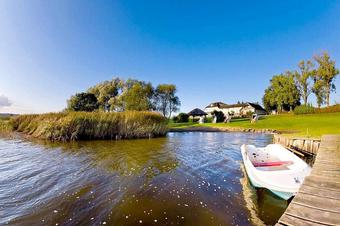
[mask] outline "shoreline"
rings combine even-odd
[[[282,132],[272,129],[259,129],[247,128],[229,127],[230,128],[224,127],[218,127],[200,126],[189,126],[191,127],[179,128],[169,128],[169,131],[167,132],[246,132],[257,133],[276,134],[281,134]]]

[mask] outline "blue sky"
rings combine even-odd
[[[244,101],[260,102],[264,91],[273,75],[295,68],[301,59],[308,59],[326,49],[340,68],[340,1],[229,1],[132,1],[128,0],[116,1],[69,1],[1,0],[0,5],[0,112],[11,112],[22,113],[60,111],[66,106],[66,100],[74,93],[83,91],[101,81],[110,79],[115,76],[151,81],[155,85],[162,83],[172,83],[178,86],[178,94],[182,103],[181,111],[188,111],[195,107],[202,108],[211,102],[218,101],[233,103],[239,100]],[[331,95],[331,102],[340,102],[340,92]],[[340,91],[340,76],[336,81],[336,85]]]

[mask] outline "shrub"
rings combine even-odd
[[[178,122],[178,116],[174,116],[172,119],[173,122],[176,123]]]
[[[247,118],[251,118],[254,113],[251,111],[247,111],[245,117]]]
[[[167,131],[167,122],[166,118],[157,113],[147,112],[128,111],[126,112],[112,113],[102,112],[70,112],[26,115],[22,115],[11,119],[11,125],[13,126],[13,130],[27,134],[39,138],[64,141],[86,139],[98,139],[145,138],[165,135]]]
[[[205,123],[212,123],[212,119],[213,121],[212,117],[205,117],[204,120]]]
[[[303,114],[311,114],[315,113],[315,108],[310,104],[306,105],[302,105],[295,107],[294,112],[294,114],[298,114],[296,115]]]
[[[176,116],[177,118],[176,122],[174,117],[174,120],[177,124],[178,123],[188,122],[189,120],[189,115],[185,113],[180,113]]]
[[[199,120],[199,118],[197,118],[189,117],[189,122],[194,123],[198,122]]]

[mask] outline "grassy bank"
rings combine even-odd
[[[6,128],[8,131],[8,126],[10,125],[12,131],[22,132],[23,133],[38,138],[53,140],[59,140],[64,141],[86,139],[116,139],[145,138],[165,135],[167,128],[166,119],[157,113],[147,112],[136,112],[133,111],[129,112],[114,113],[94,112],[80,112],[58,113],[23,115],[12,118],[7,122]],[[5,125],[3,121],[2,125]]]
[[[315,137],[317,138],[324,134],[340,134],[340,112],[336,113],[330,113],[316,114],[300,115],[288,114],[267,116],[260,119],[257,123],[251,124],[249,119],[236,119],[232,120],[230,124],[220,123],[215,124],[207,123],[202,125],[195,123],[184,123],[178,124],[174,123],[170,124],[170,128],[184,128],[182,129],[199,126],[215,127],[219,128],[221,127],[226,128],[231,127],[229,128],[262,129],[269,129],[276,130],[285,134],[290,135],[296,136]]]

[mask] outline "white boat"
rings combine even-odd
[[[261,188],[266,188],[278,196],[286,200],[287,200],[297,193],[305,177],[309,175],[312,169],[301,159],[279,144],[271,144],[263,148],[257,148],[253,145],[248,145],[242,144],[241,150],[246,172],[253,186]]]

